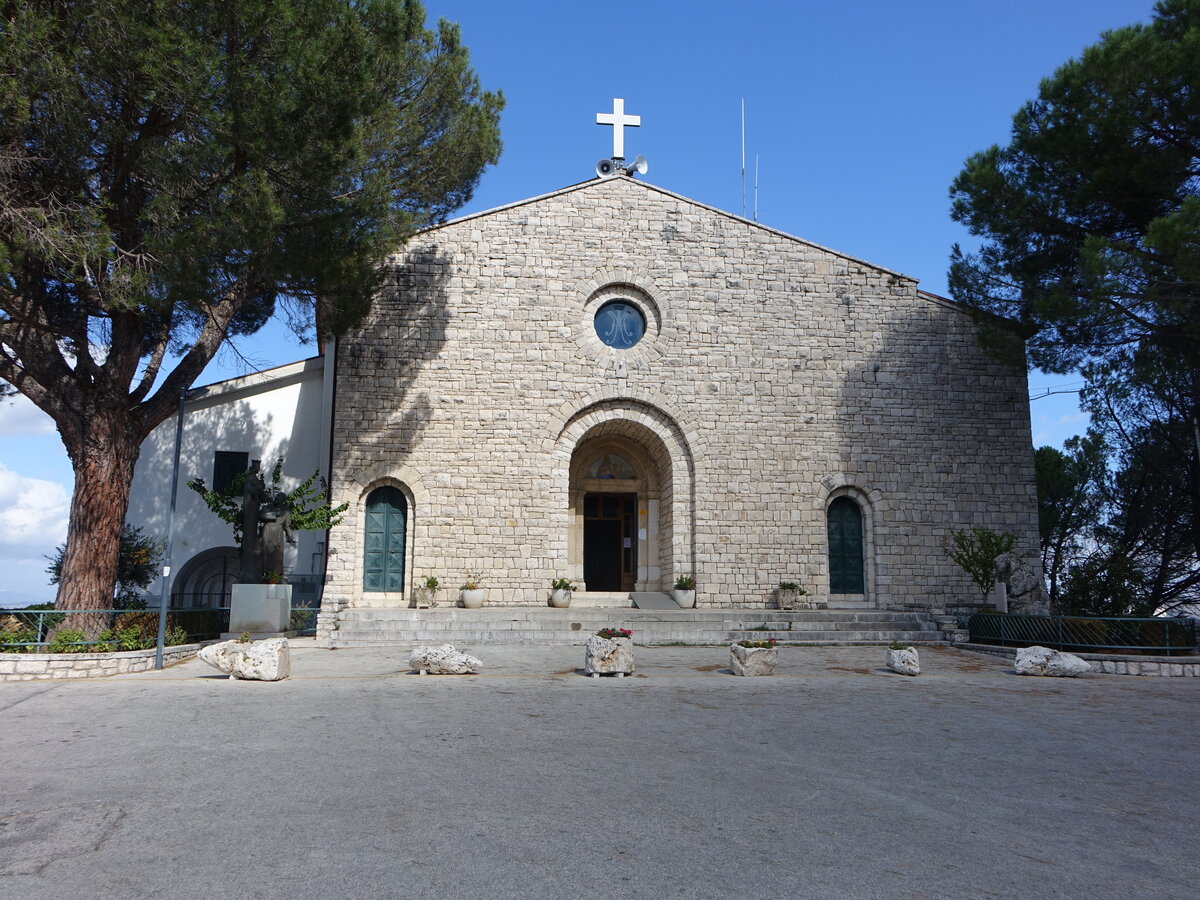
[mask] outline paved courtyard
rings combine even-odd
[[[769,679],[729,676],[726,648],[637,648],[638,671],[632,679],[584,678],[582,647],[476,647],[485,675],[424,678],[408,672],[407,649],[325,651],[297,642],[291,680],[276,684],[230,682],[196,660],[161,672],[91,681],[0,683],[0,896],[17,898],[602,897],[1124,897],[1195,897],[1200,679],[1092,676],[1074,680],[1019,678],[1006,661],[944,648],[924,648],[919,679],[887,673],[883,648],[782,649],[779,674]]]

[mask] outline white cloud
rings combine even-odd
[[[55,482],[25,477],[0,464],[0,564],[7,566],[9,560],[48,553],[65,540],[69,513],[70,492],[64,485]]]
[[[1056,424],[1062,425],[1065,424],[1074,424],[1083,421],[1089,420],[1090,415],[1082,410],[1077,412],[1063,415],[1056,420]]]
[[[55,433],[56,429],[52,419],[23,395],[17,394],[11,397],[0,400],[0,436],[41,435]]]

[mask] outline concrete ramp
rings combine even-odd
[[[662,592],[634,592],[630,595],[635,606],[640,609],[661,610],[676,610],[681,609],[671,596]]]

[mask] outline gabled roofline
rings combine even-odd
[[[1016,331],[1026,339],[1032,336],[1037,330],[1016,320],[983,310],[975,308],[961,302],[924,290],[918,289],[917,293],[926,299],[945,307],[969,316],[989,321],[998,326],[1003,327]]]
[[[245,393],[255,393],[297,382],[309,375],[322,369],[325,361],[325,356],[316,356],[236,377],[189,389],[186,395],[185,405],[201,404],[207,401],[225,400],[236,394]]]
[[[879,265],[754,221],[627,175],[616,175],[603,178],[594,178],[544,194],[474,213],[431,226],[414,233],[414,237],[430,233],[439,229],[467,222],[496,213],[511,210],[619,179],[737,222],[768,233],[839,257],[915,284],[920,283],[917,278]]]

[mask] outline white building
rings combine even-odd
[[[260,459],[267,482],[277,459],[283,458],[282,489],[292,489],[315,471],[328,479],[332,381],[320,356],[189,391],[185,407],[170,584],[172,606],[226,607],[230,587],[238,575],[239,561],[231,527],[211,512],[198,494],[187,487],[188,480],[203,479],[209,487],[234,474],[245,471],[250,460]],[[135,471],[127,521],[155,537],[166,538],[177,417],[173,417],[158,427],[144,443]],[[326,536],[322,533],[296,532],[296,544],[285,547],[285,574],[293,586],[294,605],[316,602],[323,568]],[[158,605],[159,581],[150,587],[150,603]]]

